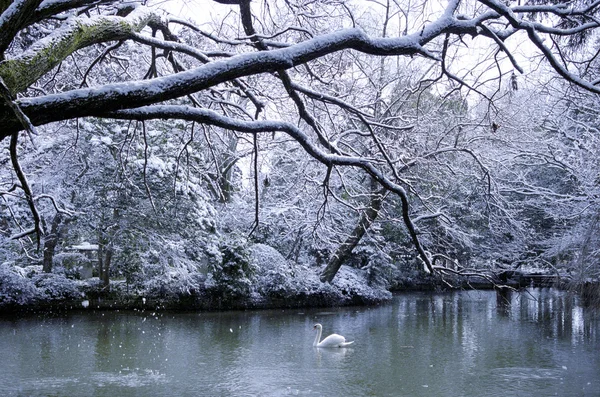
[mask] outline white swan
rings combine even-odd
[[[331,334],[321,341],[320,340],[322,333],[322,324],[315,324],[313,328],[317,330],[317,334],[313,344],[314,347],[325,348],[338,348],[345,347],[355,342],[354,341],[346,342],[345,337],[337,334]]]

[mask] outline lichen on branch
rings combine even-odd
[[[32,84],[59,64],[67,57],[80,49],[103,42],[107,42],[128,39],[133,33],[137,33],[152,23],[160,23],[160,17],[156,12],[140,5],[126,16],[106,15],[95,16],[90,18],[86,17],[73,17],[65,25],[34,45],[23,53],[11,59],[6,60],[0,63],[0,76],[4,81],[12,96],[25,90]]]

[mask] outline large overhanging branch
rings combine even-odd
[[[177,98],[197,92],[237,78],[291,68],[295,66],[341,50],[351,49],[370,54],[382,56],[393,55],[419,55],[435,57],[423,47],[440,34],[448,32],[477,34],[477,29],[474,24],[456,20],[449,14],[417,33],[397,38],[372,38],[359,29],[348,29],[325,35],[285,48],[257,53],[244,53],[228,59],[216,61],[191,70],[149,80],[104,85],[100,88],[89,88],[74,90],[68,92],[32,98],[24,98],[17,101],[19,105],[35,125],[72,118],[95,115],[124,108],[133,108]],[[0,140],[9,136],[12,132],[21,128],[19,123],[7,109],[0,108],[0,122],[4,127],[0,134]],[[14,78],[15,74],[0,66],[0,74],[13,91],[24,85]],[[12,76],[7,78],[3,76],[3,72]]]
[[[1,10],[0,21],[0,53],[3,59],[4,50],[6,50],[16,34],[26,22],[29,17],[40,4],[42,0],[14,0],[5,8]]]
[[[91,116],[110,111],[148,105],[185,96],[242,77],[288,69],[338,51],[350,49],[378,56],[403,55],[421,55],[439,61],[439,57],[424,47],[439,36],[449,34],[492,35],[488,29],[482,29],[481,25],[495,19],[508,18],[513,26],[501,31],[495,31],[494,40],[503,39],[519,30],[527,30],[535,44],[540,45],[536,32],[544,30],[539,26],[516,19],[514,11],[492,0],[480,0],[493,9],[470,19],[460,15],[454,16],[458,2],[453,0],[441,17],[417,32],[397,38],[377,38],[369,36],[359,29],[348,29],[320,36],[288,47],[255,53],[246,53],[206,64],[191,70],[155,79],[106,85],[33,98],[23,98],[16,102],[35,125],[77,117]],[[32,50],[18,58],[0,63],[0,74],[13,93],[24,89],[69,51],[72,47],[52,61],[44,60],[44,44],[55,39],[48,38],[42,45],[42,50]],[[86,28],[85,39],[78,39],[73,42],[76,46],[83,46],[102,41],[132,38],[151,21],[146,18],[155,18],[141,6],[126,18],[117,16],[88,18],[87,27],[93,21],[115,27],[120,26],[116,31],[99,29],[99,35],[92,35]],[[0,134],[0,141],[23,127],[7,107],[0,107],[0,122],[4,127]],[[563,76],[591,91],[600,93],[600,89],[565,71],[550,52],[545,52],[551,63]],[[75,31],[84,25],[78,23],[67,25]],[[587,29],[595,27],[596,23],[586,23],[581,28]],[[557,14],[564,11],[558,5],[555,10]],[[50,36],[57,38],[65,36],[57,33]],[[545,29],[553,34],[556,29]],[[567,30],[561,30],[565,34],[573,32]],[[132,24],[126,26],[128,19]],[[83,18],[77,19],[82,23]],[[541,11],[548,11],[542,7]]]
[[[97,43],[128,39],[134,33],[140,31],[152,22],[159,23],[160,19],[155,12],[145,7],[137,7],[126,16],[108,15],[101,15],[93,17],[72,17],[61,27],[45,38],[36,43],[24,53],[14,58],[6,60],[0,63],[0,74],[12,95],[21,92],[35,82],[42,76],[50,71],[68,56],[81,49]]]
[[[135,120],[164,119],[179,119],[212,125],[231,130],[252,134],[263,133],[283,132],[287,134],[300,144],[307,154],[328,167],[335,166],[347,166],[362,169],[370,175],[385,188],[399,196],[402,204],[403,221],[420,256],[429,271],[433,271],[431,260],[420,242],[417,231],[411,218],[407,192],[403,187],[393,182],[388,178],[377,168],[365,158],[326,153],[313,144],[305,133],[293,124],[282,121],[248,121],[226,117],[215,112],[205,109],[193,108],[186,106],[174,106],[164,105],[162,106],[149,106],[136,109],[115,111],[103,116],[119,119]]]

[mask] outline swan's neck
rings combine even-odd
[[[322,329],[321,327],[317,327],[317,333],[314,341],[313,346],[317,346],[320,340],[322,333]]]

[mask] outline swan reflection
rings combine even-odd
[[[335,349],[327,349],[317,348],[313,349],[315,353],[316,363],[319,367],[323,364],[328,367],[337,365],[349,359],[353,356],[354,350],[353,348]]]

